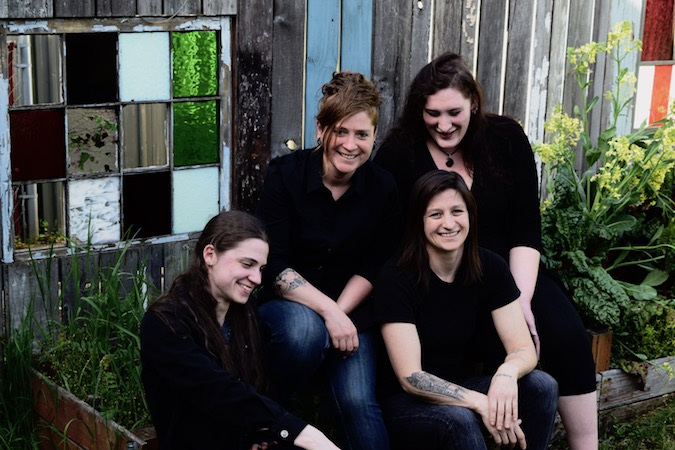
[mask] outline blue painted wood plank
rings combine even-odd
[[[372,0],[342,0],[341,42],[340,70],[347,71],[345,70],[360,72],[370,78],[371,74],[372,33],[373,27],[373,9]]]
[[[333,72],[337,71],[339,52],[339,30],[340,0],[307,0],[307,25],[305,102],[304,147],[314,146],[316,141],[316,117],[318,101],[321,97],[321,86],[331,79]]]

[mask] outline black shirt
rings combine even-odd
[[[541,251],[541,225],[539,203],[538,177],[532,149],[522,127],[512,119],[503,116],[489,115],[481,141],[486,147],[482,153],[490,153],[491,163],[481,160],[475,161],[472,190],[478,206],[478,236],[480,245],[497,253],[508,261],[510,249],[520,246],[530,247]],[[387,139],[378,151],[373,161],[394,175],[405,211],[413,183],[424,174],[437,168],[423,138],[412,144],[400,139]]]
[[[292,268],[323,293],[336,300],[351,277],[358,274],[373,283],[380,268],[393,251],[400,227],[400,206],[395,182],[390,174],[368,161],[356,170],[348,189],[336,202],[321,180],[322,154],[321,150],[305,149],[271,160],[265,179],[257,214],[265,224],[270,240],[270,253],[264,275],[265,289],[261,295],[262,301],[274,297],[273,284],[278,275],[286,268]],[[363,330],[372,320],[366,304],[350,315],[356,326]]]
[[[383,268],[375,284],[374,293],[376,321],[380,323],[415,323],[420,340],[423,370],[451,382],[459,382],[466,374],[471,351],[475,345],[476,333],[480,322],[490,318],[491,312],[516,300],[520,293],[505,261],[490,250],[480,249],[483,277],[480,282],[467,285],[458,282],[448,283],[441,280],[431,270],[428,289],[423,288],[412,274],[403,272],[397,268],[395,259],[390,260]],[[383,377],[382,393],[398,392],[401,388],[392,376],[392,368],[388,367],[389,376]]]
[[[305,422],[287,412],[271,400],[255,391],[252,386],[238,379],[222,367],[214,356],[204,348],[203,333],[186,306],[176,302],[173,307],[165,307],[164,317],[168,320],[168,324],[152,311],[146,312],[141,323],[141,350],[142,378],[151,415],[158,436],[159,448],[163,450],[178,449],[182,450],[195,449],[240,450],[246,434],[256,434],[261,430],[266,430],[267,436],[280,442],[292,443],[305,426]]]

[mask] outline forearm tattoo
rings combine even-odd
[[[277,277],[275,281],[275,286],[277,291],[281,296],[299,287],[306,285],[307,281],[299,274],[294,270],[290,268],[287,268],[280,273]]]
[[[455,385],[435,376],[425,372],[416,372],[405,378],[414,387],[419,390],[435,394],[437,394],[457,400],[464,400],[465,389],[460,386]]]

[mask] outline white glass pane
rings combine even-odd
[[[209,168],[190,169],[173,172],[173,213],[174,221],[173,225],[175,234],[196,231],[201,231],[209,219],[218,213],[219,209],[218,194],[219,190],[218,179],[218,167],[207,167]]]
[[[69,182],[69,207],[70,237],[81,243],[91,242],[93,244],[115,242],[119,241],[121,236],[120,227],[120,184],[118,176],[100,179],[76,180]]]
[[[125,33],[120,35],[119,40],[120,75],[120,101],[134,101],[165,100],[170,98],[170,68],[169,33],[163,32],[154,32],[152,33]]]

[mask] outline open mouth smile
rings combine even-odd
[[[340,152],[337,152],[339,155],[348,160],[353,160],[357,158],[358,156],[358,154],[348,154]]]

